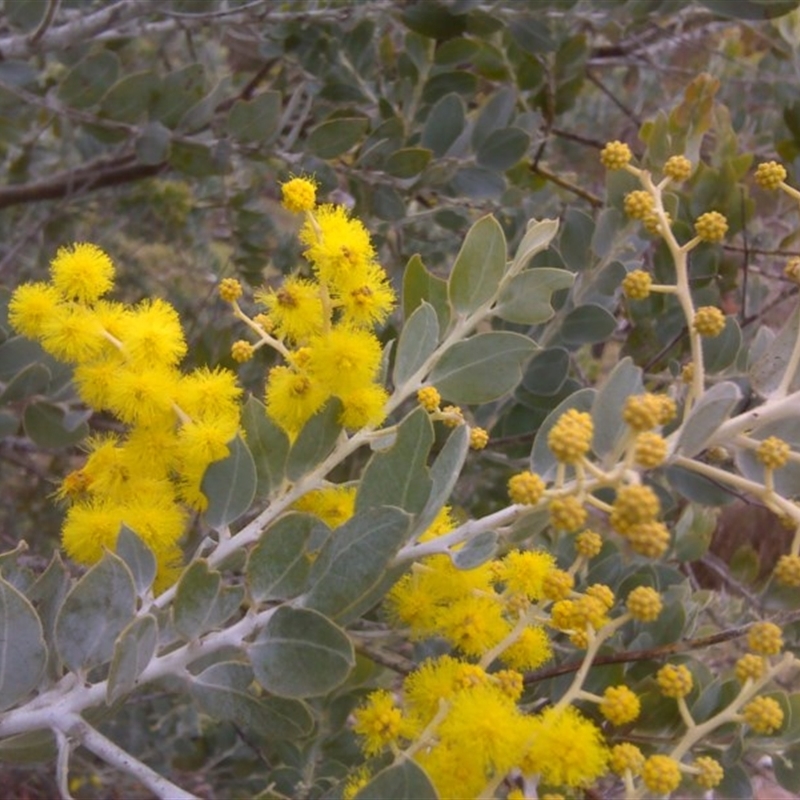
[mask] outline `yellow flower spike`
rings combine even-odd
[[[112,288],[115,271],[111,258],[96,245],[88,243],[77,243],[69,247],[60,247],[50,265],[50,271],[53,285],[67,300],[76,300],[81,303],[90,304],[96,301]]]
[[[667,697],[677,698],[684,697],[691,692],[693,685],[693,678],[691,673],[686,666],[667,664],[658,671],[656,675],[656,681],[663,695]]]
[[[780,627],[771,622],[765,621],[755,623],[748,629],[747,640],[748,647],[754,654],[767,656],[779,654],[783,649],[784,644]]]
[[[757,184],[763,188],[770,190],[775,190],[779,188],[781,183],[785,181],[787,176],[786,170],[780,163],[773,161],[759,163],[754,176]]]
[[[512,503],[526,505],[536,505],[543,497],[545,490],[545,484],[540,476],[529,471],[526,471],[513,476],[509,481],[508,485],[509,497]]]
[[[682,182],[689,178],[692,172],[692,164],[690,160],[682,155],[676,155],[669,158],[664,166],[663,173],[672,180],[676,182]]]
[[[677,789],[681,781],[681,774],[679,764],[675,759],[664,755],[653,755],[646,760],[642,770],[642,778],[645,785],[652,793],[660,795],[668,794]]]
[[[651,622],[657,619],[663,608],[663,602],[658,592],[654,588],[641,586],[634,589],[629,593],[626,602],[626,606],[629,613],[637,620],[645,622]]]
[[[602,701],[599,706],[600,713],[610,722],[615,725],[623,725],[637,719],[641,709],[641,705],[639,699],[626,685],[608,686],[604,692]]]
[[[642,300],[648,298],[651,291],[652,279],[649,273],[643,270],[634,270],[626,275],[622,282],[622,290],[624,295],[633,300]]]
[[[240,298],[243,294],[243,290],[240,282],[234,278],[225,278],[220,283],[218,289],[219,295],[222,300],[226,302],[232,303]]]
[[[637,746],[630,743],[620,743],[612,747],[610,754],[609,764],[612,771],[621,776],[625,774],[626,771],[630,771],[631,775],[636,776],[640,775],[644,766],[645,759],[641,751]]]
[[[300,213],[313,210],[316,204],[317,183],[313,179],[306,177],[295,177],[285,182],[281,185],[282,197],[282,204],[285,209],[293,213]]]
[[[744,720],[756,733],[766,735],[772,734],[782,727],[784,718],[783,712],[777,701],[770,697],[760,696],[755,698],[743,708],[742,712]]]
[[[703,213],[695,222],[695,234],[703,241],[711,243],[716,243],[723,240],[728,230],[728,221],[721,213],[714,211]]]
[[[795,587],[800,586],[800,555],[782,555],[779,559],[774,572],[776,580],[781,584],[786,586]]]
[[[703,337],[714,338],[720,335],[725,327],[725,316],[721,310],[713,306],[706,306],[698,308],[692,322],[692,326],[696,333]]]
[[[628,145],[617,140],[607,143],[601,152],[600,157],[601,164],[610,170],[618,170],[623,168],[629,164],[632,158],[632,154]]]

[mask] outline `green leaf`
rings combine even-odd
[[[28,599],[4,579],[0,578],[0,712],[7,710],[23,699],[37,686],[46,666],[48,654],[44,639],[42,625],[34,608]]]
[[[0,740],[0,762],[6,762],[17,767],[21,765],[42,762],[51,762],[55,759],[57,752],[55,737],[52,731],[48,730],[37,730],[13,736]]]
[[[140,121],[147,112],[154,94],[159,90],[161,80],[156,72],[148,70],[125,76],[108,90],[103,99],[100,106],[100,115],[118,121],[132,124]]]
[[[150,165],[155,165],[165,162],[169,157],[171,146],[171,132],[158,121],[147,124],[142,130],[136,141],[135,148],[138,161],[143,164]]]
[[[407,214],[406,205],[401,195],[394,187],[383,184],[377,184],[372,191],[372,208],[373,212],[379,219],[391,221],[395,221],[404,218]]]
[[[116,543],[116,553],[126,564],[131,571],[138,596],[143,596],[151,586],[156,574],[156,560],[154,554],[138,535],[124,524],[122,524]]]
[[[501,397],[514,388],[521,379],[523,366],[536,349],[535,343],[527,337],[512,332],[492,332],[477,335],[455,344],[444,353],[430,374],[430,382],[436,386],[442,396],[455,403],[472,404],[486,403]]]
[[[290,442],[286,433],[267,416],[265,405],[251,395],[243,406],[241,419],[245,440],[253,458],[257,477],[256,495],[261,498],[267,497],[279,488],[284,478],[286,461],[290,446]]]
[[[772,758],[772,763],[776,779],[781,786],[788,791],[796,795],[800,795],[800,744],[796,744],[780,752],[775,753]]]
[[[508,27],[512,37],[522,50],[534,56],[557,50],[557,43],[550,34],[543,20],[537,19],[533,15],[529,17],[520,17],[513,20]]]
[[[27,399],[32,396],[45,392],[51,381],[51,374],[48,368],[39,363],[32,363],[16,374],[0,393],[0,403],[8,404]]]
[[[409,261],[403,274],[403,309],[404,317],[408,320],[416,308],[424,301],[432,305],[436,312],[440,331],[444,331],[448,327],[450,316],[450,310],[447,297],[447,282],[429,272],[418,255],[414,255]]]
[[[595,389],[586,388],[573,393],[556,406],[548,415],[537,431],[534,441],[531,454],[531,471],[537,473],[546,481],[554,477],[558,463],[548,446],[547,439],[550,431],[563,413],[572,408],[582,412],[590,412],[597,393]]]
[[[452,189],[455,194],[462,194],[473,200],[499,199],[506,189],[506,182],[503,176],[487,168],[476,166],[466,166],[458,169],[451,182]]]
[[[512,86],[503,86],[493,94],[481,109],[472,131],[471,142],[473,149],[479,150],[486,140],[495,132],[507,126],[512,118],[518,97],[516,87]],[[439,54],[437,50],[437,61]]]
[[[93,105],[101,99],[110,85],[116,81],[120,68],[120,61],[116,54],[109,50],[105,49],[89,55],[80,61],[69,71],[58,89],[59,100],[66,105],[81,109],[86,108]]]
[[[683,497],[693,502],[709,506],[720,506],[731,503],[736,499],[736,495],[729,491],[721,484],[689,470],[678,467],[670,466],[665,469],[665,475],[671,487]]]
[[[175,128],[183,116],[188,110],[202,99],[205,93],[205,69],[201,63],[193,63],[167,74],[154,91],[150,109],[150,119],[162,122],[167,128]]]
[[[549,247],[559,228],[559,221],[555,219],[548,219],[538,220],[532,219],[527,223],[526,232],[518,247],[511,265],[510,272],[517,273],[524,269],[532,258]]]
[[[413,178],[423,171],[433,156],[433,152],[427,148],[411,147],[397,150],[386,159],[384,166],[386,172],[396,178],[405,179]]]
[[[689,504],[684,509],[674,527],[674,550],[675,558],[681,562],[699,560],[707,553],[717,524],[719,513],[716,508],[706,508],[699,505]]]
[[[509,169],[519,162],[525,155],[530,147],[531,140],[529,135],[521,129],[516,127],[511,127],[493,132],[479,148],[476,153],[476,160],[479,165],[499,172],[503,172]]]
[[[702,337],[703,359],[706,372],[710,374],[716,374],[722,372],[736,362],[742,343],[742,333],[736,320],[733,316],[727,315],[724,328],[720,335],[712,338]]]
[[[435,309],[430,304],[423,300],[416,308],[403,326],[398,342],[393,374],[393,380],[396,387],[402,386],[426,361],[433,353],[438,345],[439,337],[439,324]]]
[[[427,412],[418,405],[398,426],[393,444],[387,449],[374,453],[363,471],[358,490],[355,507],[357,512],[384,506],[395,506],[413,514],[421,512],[428,499],[431,488],[431,479],[428,473],[427,460],[434,438],[433,426]]]
[[[362,139],[368,128],[369,123],[367,119],[359,117],[337,118],[323,122],[312,129],[308,137],[308,147],[311,153],[322,159],[331,159],[343,154],[352,148]]]
[[[438,100],[453,93],[461,94],[467,96],[474,96],[477,90],[478,79],[476,75],[465,70],[454,70],[445,72],[440,72],[428,78],[423,86],[422,93],[423,103],[434,103]]]
[[[229,455],[225,458],[210,464],[205,473],[201,485],[201,490],[208,500],[208,505],[204,513],[205,521],[216,530],[224,528],[247,512],[250,508],[255,497],[257,476],[254,462],[249,450],[240,436],[236,436],[229,444]]]
[[[55,641],[60,657],[69,669],[76,672],[84,672],[94,666],[108,662],[112,656],[116,639],[134,617],[136,606],[136,590],[131,572],[120,557],[107,552],[99,563],[94,566],[80,579],[67,596],[57,617],[55,627]]]
[[[410,759],[404,759],[377,773],[355,796],[354,800],[374,800],[378,797],[382,800],[438,800],[438,796],[433,785],[423,769]]]
[[[224,171],[215,158],[214,153],[209,146],[186,140],[180,141],[176,140],[172,145],[168,162],[174,169],[193,177],[204,178]]]
[[[752,386],[755,391],[767,398],[778,389],[784,374],[790,362],[792,353],[800,331],[800,307],[797,307],[792,313],[777,335],[766,347],[763,353],[749,369],[749,375]],[[787,388],[791,391],[797,390],[799,381],[796,373]]]
[[[227,128],[230,135],[242,141],[249,142],[268,143],[278,132],[278,126],[280,121],[282,100],[280,92],[274,91],[267,91],[249,100],[238,99],[231,108],[227,121]]]
[[[414,535],[424,532],[434,520],[451,495],[469,451],[469,433],[468,426],[462,425],[453,430],[431,466],[429,472],[431,479],[431,488],[426,506],[420,515],[414,520]]]
[[[241,586],[223,587],[220,572],[210,570],[206,559],[195,559],[184,571],[178,583],[174,602],[171,610],[172,618],[176,631],[189,641],[197,640],[202,634],[220,627],[238,608],[245,593]]]
[[[602,458],[611,454],[620,438],[627,430],[627,426],[622,417],[621,411],[628,397],[643,393],[644,389],[641,369],[635,365],[630,357],[625,357],[616,365],[595,397],[591,411],[594,428],[592,447],[595,453]]]
[[[211,666],[193,678],[189,687],[192,696],[204,712],[216,720],[231,720],[246,731],[251,731],[261,736],[275,740],[294,741],[306,737],[313,730],[313,718],[306,705],[300,701],[276,697],[256,697],[247,691],[253,680],[253,671],[249,665],[239,662],[222,662]]]
[[[34,606],[41,621],[46,643],[53,642],[56,618],[63,601],[71,586],[70,577],[57,550],[53,556],[47,568],[27,590],[26,595]],[[54,647],[49,647],[48,652],[47,674],[54,680],[61,678],[62,668],[58,658],[58,653]]]
[[[315,531],[325,527],[319,519],[311,515],[292,512],[282,517],[263,533],[258,543],[251,551],[247,559],[246,575],[249,592],[255,601],[290,599],[300,594],[306,586],[308,574],[312,564],[309,544]]]
[[[330,692],[344,682],[355,665],[355,656],[352,644],[344,631],[319,612],[309,609],[297,609],[282,605],[274,613],[248,649],[256,680],[265,690],[281,697],[298,698],[321,696]]]
[[[528,325],[543,323],[550,319],[555,313],[551,304],[552,292],[570,288],[574,282],[575,275],[565,270],[550,268],[537,268],[523,271],[515,275],[503,288],[498,298],[495,314],[506,321]]]
[[[154,616],[147,614],[132,621],[123,631],[115,643],[106,689],[106,702],[109,706],[135,689],[138,678],[149,664],[156,650],[158,638],[158,626]]]
[[[734,19],[755,20],[764,20],[776,18],[790,13],[798,9],[796,0],[750,0],[700,0],[700,3],[714,13],[720,16]]]
[[[539,351],[533,356],[526,369],[522,379],[521,386],[528,391],[537,395],[546,396],[552,396],[558,394],[567,378],[569,372],[570,362],[570,352],[560,346]]]
[[[576,272],[586,271],[592,264],[591,244],[595,228],[595,224],[590,215],[571,207],[566,213],[559,240],[558,248],[565,264],[571,271]]]
[[[303,428],[289,451],[286,467],[286,475],[291,481],[296,481],[326,458],[332,451],[338,439],[342,429],[339,419],[341,414],[342,408],[341,402],[335,398],[331,398],[322,410],[312,417]]]
[[[689,458],[701,452],[722,423],[728,418],[741,397],[741,393],[737,385],[731,382],[724,382],[715,385],[705,392],[692,409],[688,418],[681,429],[676,446],[675,452]]]
[[[560,331],[562,339],[569,344],[580,345],[604,341],[616,330],[616,321],[615,316],[601,306],[589,303],[580,306],[570,311],[564,319]]]
[[[761,441],[771,436],[777,437],[788,443],[793,451],[797,451],[800,446],[800,418],[793,416],[767,422],[749,434],[754,440]],[[741,447],[735,449],[735,462],[738,469],[744,477],[763,484],[765,479],[765,469],[758,459],[755,450],[748,448]],[[785,466],[775,472],[773,478],[774,490],[785,497],[793,495],[800,480],[800,463],[790,460]]]
[[[347,621],[352,608],[363,602],[364,597],[371,597],[408,534],[410,517],[400,509],[386,506],[381,508],[369,508],[360,512],[334,531],[322,548],[313,565],[309,580],[310,588],[303,600],[305,606],[316,609],[338,620]]]
[[[436,158],[442,158],[462,133],[465,126],[465,109],[463,100],[453,92],[438,100],[433,107],[427,117],[421,136],[420,143],[423,148],[430,149]]]
[[[80,422],[76,428],[70,428],[68,415],[62,407],[45,401],[37,401],[26,406],[23,415],[23,423],[26,434],[38,446],[46,448],[59,448],[68,447],[78,443],[88,435],[89,431],[88,425],[84,422]]]
[[[475,311],[494,297],[506,268],[506,243],[502,228],[493,216],[485,216],[476,222],[469,230],[453,266],[448,283],[449,300],[456,312],[465,315]]]

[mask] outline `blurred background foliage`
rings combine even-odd
[[[556,293],[557,320],[530,332],[542,346],[513,398],[478,409],[479,423],[492,430],[493,444],[474,458],[458,490],[474,514],[493,509],[512,460],[529,451],[532,435],[553,407],[628,355],[649,374],[677,375],[684,352],[683,321],[672,298],[661,295],[620,308],[618,285],[625,272],[645,261],[664,280],[670,261],[655,240],[622,213],[622,196],[634,187],[629,175],[603,172],[597,154],[607,140],[626,140],[642,164],[657,173],[668,155],[684,152],[701,166],[672,198],[671,214],[688,239],[694,217],[711,208],[727,215],[732,228],[724,246],[701,246],[692,255],[693,289],[702,303],[718,304],[737,318],[707,356],[712,373],[743,374],[748,349],[762,329],[785,317],[792,289],[780,272],[788,256],[800,254],[794,204],[756,188],[747,174],[754,161],[779,157],[796,185],[800,163],[800,16],[797,0],[536,0],[359,0],[115,0],[4,0],[0,10],[0,301],[18,282],[42,278],[58,246],[75,241],[93,241],[111,254],[119,266],[121,299],[166,296],[186,321],[192,363],[232,365],[229,345],[241,335],[214,290],[220,277],[237,276],[252,287],[273,283],[301,265],[293,218],[278,206],[279,182],[291,175],[313,174],[326,198],[350,206],[372,231],[382,262],[399,288],[407,261],[417,253],[434,275],[450,264],[469,226],[486,212],[497,216],[514,251],[530,218],[559,217],[563,223],[557,242],[533,264],[566,268],[578,275],[574,288]],[[88,416],[70,393],[68,374],[10,331],[0,314],[0,542],[5,550],[26,538],[34,561],[45,557],[57,541],[59,512],[47,497],[78,455],[77,442],[112,421]],[[239,760],[217,760],[218,776],[254,791],[244,778],[253,759],[308,764],[301,755],[248,746],[228,723],[206,732],[190,708],[160,709],[163,699],[142,697],[113,724],[138,736],[157,718],[167,746],[153,748],[151,764],[196,770],[214,754],[236,752]],[[330,723],[328,765],[351,760],[352,739],[340,736],[347,709]],[[269,356],[264,351],[238,372],[247,388],[259,395]],[[88,781],[77,794],[112,796],[101,780],[99,789]],[[397,320],[383,333],[386,341],[397,335]]]

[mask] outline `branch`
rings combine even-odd
[[[44,51],[64,49],[78,43],[90,40],[113,25],[121,24],[158,8],[158,0],[120,0],[96,11],[56,27],[46,28],[31,35],[27,34],[15,35],[0,38],[0,60],[23,59]]]
[[[536,174],[578,196],[590,203],[593,207],[598,208],[602,207],[604,203],[602,199],[578,186],[551,172],[538,164],[531,164],[530,169]]]
[[[79,168],[62,172],[49,179],[28,184],[0,187],[0,209],[17,204],[42,200],[63,198],[87,189],[95,189],[119,184],[157,175],[167,167],[166,163],[151,165],[138,164],[133,153],[112,159],[103,158]]]

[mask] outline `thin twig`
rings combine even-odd
[[[572,183],[543,167],[539,164],[533,163],[530,168],[534,173],[582,198],[588,202],[594,207],[599,208],[603,206],[603,200],[597,196],[577,185]]]
[[[49,0],[47,8],[45,13],[37,28],[30,38],[30,42],[33,46],[42,38],[52,23],[60,5],[60,0]]]

